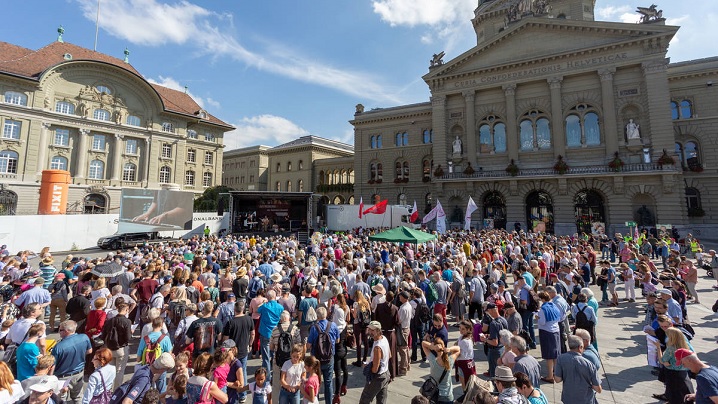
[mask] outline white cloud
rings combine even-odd
[[[224,142],[227,146],[225,150],[231,150],[239,148],[261,144],[271,146],[282,144],[303,136],[309,135],[309,132],[293,122],[283,117],[268,114],[251,117],[244,117],[239,122],[234,124],[236,130],[226,133],[224,137]]]
[[[596,7],[595,14],[599,20],[608,21],[614,21],[618,20],[621,16],[626,14],[630,14],[635,17],[637,14],[634,13],[633,7],[626,5],[621,6],[614,6]],[[634,18],[635,21],[638,18]]]
[[[428,45],[437,42],[442,42],[445,52],[450,53],[465,36],[470,25],[469,19],[473,17],[473,12],[477,4],[476,0],[376,0],[372,2],[374,12],[380,16],[382,20],[393,26],[405,26],[412,27],[422,25],[429,26],[428,31],[421,35],[421,42]]]
[[[401,99],[397,98],[393,89],[380,84],[377,78],[365,73],[342,69],[296,54],[275,51],[271,49],[254,52],[247,49],[231,34],[232,16],[227,14],[218,14],[186,1],[181,1],[173,5],[161,3],[157,0],[114,0],[102,3],[100,25],[105,30],[117,37],[125,39],[134,44],[149,46],[157,46],[169,43],[192,46],[198,54],[214,57],[229,57],[252,67],[296,80],[331,88],[367,101],[402,103]],[[85,18],[95,21],[97,4],[95,0],[76,0],[81,6]]]
[[[220,102],[215,100],[210,97],[207,97],[206,102],[207,104],[211,106],[215,109],[220,109],[221,107],[221,106]]]

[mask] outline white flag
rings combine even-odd
[[[439,206],[438,204],[437,206],[432,209],[431,210],[427,215],[426,214],[422,220],[422,224],[425,224],[432,220],[436,218],[437,214],[437,210]]]
[[[437,205],[436,210],[437,208],[436,218],[437,222],[436,224],[437,228],[437,232],[441,233],[439,234],[444,234],[446,231],[446,215],[440,203],[437,198]]]
[[[471,221],[471,217],[472,213],[478,209],[477,205],[476,205],[471,196],[470,196],[466,210],[465,217],[465,221],[464,230],[470,230]]]

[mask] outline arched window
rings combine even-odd
[[[54,156],[51,160],[50,165],[50,169],[57,170],[67,170],[68,162],[67,158],[60,156]]]
[[[304,192],[303,181],[304,180],[299,179],[297,185],[297,191],[300,192]]]
[[[96,193],[92,193],[85,196],[84,201],[84,214],[102,214],[106,212],[107,201],[107,197],[104,195]]]
[[[168,122],[163,122],[161,127],[163,132],[172,133],[174,133],[174,126],[172,123]]]
[[[397,133],[395,136],[395,144],[397,147],[402,145],[402,135],[401,133]]]
[[[288,192],[292,192],[292,183],[291,181],[287,181],[286,186],[286,191]]]
[[[135,164],[131,163],[126,163],[123,168],[123,172],[122,177],[123,181],[133,182],[137,180],[137,168]]]
[[[56,104],[55,108],[55,112],[65,114],[74,114],[75,112],[75,108],[74,104],[71,103],[66,101],[58,101]]]
[[[281,191],[281,184],[278,180],[276,183],[276,191],[279,192]]]
[[[92,160],[89,166],[88,179],[104,179],[104,169],[105,165],[103,161],[99,160]]]
[[[195,130],[189,129],[187,131],[187,137],[190,139],[198,139],[198,134]]]
[[[431,178],[431,168],[432,164],[431,160],[427,159],[424,159],[422,163],[422,181],[425,182],[429,182]]]
[[[407,203],[407,199],[405,194],[403,193],[402,193],[397,196],[397,203],[400,205],[406,205]]]
[[[605,235],[606,223],[604,203],[604,199],[600,193],[593,189],[583,189],[576,194],[574,198],[574,205],[576,226],[578,231],[591,235],[594,231],[599,232],[603,231]]]
[[[382,135],[377,135],[376,138],[376,148],[382,148]]]
[[[171,171],[170,167],[164,166],[160,168],[159,173],[159,182],[162,183],[167,183],[171,182]]]
[[[674,101],[672,101],[670,102],[671,112],[671,116],[673,120],[676,120],[680,118],[679,108],[678,107],[678,103]]]
[[[103,93],[109,95],[113,94],[112,93],[110,89],[107,86],[103,85],[98,85],[94,87],[98,93]]]
[[[502,194],[497,191],[490,191],[485,194],[482,201],[483,209],[483,218],[488,220],[485,228],[492,229],[506,229],[506,206],[505,199]]]
[[[343,199],[340,195],[336,195],[332,202],[335,205],[343,204],[344,200]]]
[[[287,162],[287,171],[290,172],[292,171],[292,164],[291,162]]]
[[[335,170],[333,174],[333,184],[339,184],[340,182],[340,175],[338,170]]]
[[[698,211],[703,209],[702,208],[700,193],[697,188],[691,187],[685,188],[685,193],[686,205],[688,212],[688,216],[702,216],[702,214],[698,214]]]
[[[126,119],[126,124],[132,126],[141,126],[141,121],[140,117],[133,115],[128,115]],[[188,136],[189,138],[189,133],[190,131],[188,129]],[[196,136],[196,131],[195,133],[195,138]]]
[[[376,148],[376,140],[375,136],[371,136],[370,139],[370,148],[372,149]]]
[[[425,144],[429,144],[433,143],[433,131],[432,129],[428,129],[423,131],[423,143]]]
[[[601,138],[599,118],[595,108],[590,105],[584,104],[580,104],[570,109],[570,113],[565,119],[566,143],[567,147],[593,146],[601,144]]]
[[[536,109],[532,109],[522,116],[520,124],[520,149],[526,151],[528,150],[551,149],[551,136],[549,120],[545,113]]]
[[[347,201],[347,204],[353,205],[355,201],[355,200],[353,195],[349,197]]]
[[[26,106],[27,104],[27,95],[19,92],[11,91],[6,91],[4,97],[5,103]]]
[[[104,109],[95,109],[93,113],[93,118],[97,120],[108,121],[110,121],[111,116],[110,112]]]
[[[406,161],[397,161],[395,164],[395,179],[398,180],[404,181],[408,181],[409,177],[409,163]]]
[[[680,103],[680,114],[682,119],[692,118],[693,117],[692,106],[691,102],[688,100],[682,100]]]
[[[301,160],[299,160],[298,166],[298,170],[303,170],[303,161]]]
[[[348,182],[349,184],[353,184],[355,179],[354,178],[354,172],[353,170],[349,170],[348,175]]]
[[[553,233],[553,205],[551,196],[546,191],[532,191],[526,198],[526,206],[527,226],[531,231],[538,232],[544,232]]]
[[[699,156],[699,151],[698,144],[693,141],[685,142],[684,150],[685,152],[685,164],[689,169],[694,170],[698,167],[702,165]]]
[[[370,181],[381,181],[383,178],[383,168],[382,163],[375,162],[371,162],[373,163],[370,163],[370,171],[369,175]]]
[[[276,172],[280,172],[281,170],[281,163],[278,162],[276,165]]]
[[[480,153],[492,153],[490,152],[502,153],[506,152],[506,127],[499,117],[492,115],[488,115],[479,122],[479,141]]]
[[[319,184],[325,184],[325,175],[323,170],[322,169],[319,173]]]

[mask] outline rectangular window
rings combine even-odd
[[[195,184],[195,175],[194,171],[186,171],[185,176],[185,185],[194,186]]]
[[[249,180],[250,183],[253,183],[254,181],[254,175],[250,175]]]
[[[27,104],[27,96],[24,94],[12,91],[9,91],[5,93],[5,102],[11,104],[26,106]]]
[[[163,132],[174,133],[174,125],[171,123],[167,122],[163,122],[162,125],[162,130]]]
[[[250,169],[251,168],[255,166],[255,162],[254,160],[250,160],[249,165]]]
[[[187,162],[196,162],[196,150],[192,149],[188,149],[187,152]]]
[[[105,151],[106,145],[106,140],[105,135],[94,134],[93,136],[92,145],[92,150],[101,151]]]
[[[111,121],[110,120],[111,115],[109,111],[102,109],[95,109],[93,113],[93,118],[97,120],[107,121]]]
[[[56,103],[55,112],[56,112],[64,114],[74,114],[75,110],[74,106],[72,103],[64,101],[59,101]]]
[[[141,120],[138,116],[128,115],[126,121],[127,125],[133,126],[137,126],[137,127],[141,126]]]
[[[203,185],[204,187],[208,187],[212,186],[212,173],[208,172],[205,172],[203,175]]]
[[[246,177],[242,176],[240,178],[240,183],[243,184],[245,183],[245,178]]]
[[[207,132],[206,134],[205,132],[205,140],[209,142],[215,142],[215,135]]]
[[[245,162],[243,161],[241,162],[240,163],[240,168],[244,169],[245,167]]]
[[[128,154],[136,155],[138,150],[138,141],[135,139],[128,139],[127,141],[126,139],[126,144],[125,153]]]
[[[53,145],[60,146],[69,146],[69,129],[59,128],[58,127],[55,131],[54,139],[53,141]]]
[[[205,151],[204,165],[205,164],[213,164],[213,152],[209,151]]]
[[[162,146],[161,153],[161,157],[164,158],[172,158],[172,147],[171,145],[167,143],[163,143]]]
[[[8,139],[20,139],[21,128],[22,124],[20,121],[7,119],[4,124],[2,137]]]

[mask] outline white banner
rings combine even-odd
[[[435,208],[437,211],[436,215],[437,225],[436,223],[438,233],[443,234],[446,232],[446,215],[440,203],[437,198],[437,207]]]
[[[470,196],[466,210],[464,230],[470,230],[471,222],[471,217],[472,213],[478,209],[477,205],[476,205],[471,196]]]

